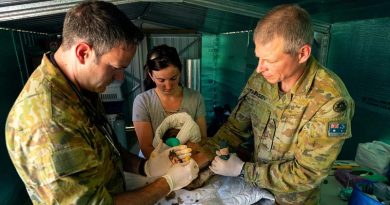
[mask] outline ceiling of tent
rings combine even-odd
[[[131,19],[139,26],[145,29],[156,30],[166,29],[180,31],[186,30],[194,32],[218,33],[250,30],[254,28],[258,19],[271,8],[276,5],[286,3],[296,3],[308,10],[312,17],[314,22],[317,27],[326,26],[336,22],[353,21],[357,20],[390,17],[390,1],[386,0],[300,0],[298,1],[286,0],[173,0],[109,0],[115,4]],[[58,0],[54,1],[42,0],[0,0],[0,27],[55,34],[60,33],[62,29],[62,24],[65,13],[69,8],[81,1],[79,0]]]

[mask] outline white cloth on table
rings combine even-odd
[[[238,177],[228,177],[216,175],[209,182],[206,186],[190,191],[182,189],[174,191],[176,195],[173,199],[169,199],[163,198],[155,204],[166,205],[176,204],[187,205],[248,205],[253,204],[264,198],[269,200],[274,201],[274,198],[272,194],[266,190],[257,187],[245,182],[242,178]]]
[[[248,205],[253,204],[264,198],[274,201],[274,198],[272,194],[266,190],[257,187],[247,183],[241,177],[228,177],[216,175],[210,179],[206,186],[190,191],[183,189],[175,191],[175,196],[171,199],[162,198],[155,204],[164,205],[178,204],[185,205]],[[143,187],[155,181],[159,177],[146,177],[126,172],[125,173],[126,186],[127,190],[132,190]]]

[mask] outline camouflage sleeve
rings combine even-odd
[[[331,165],[337,157],[342,147],[344,140],[351,137],[351,120],[354,110],[354,104],[351,98],[344,99],[342,98],[336,98],[325,103],[314,115],[307,123],[305,123],[298,133],[298,139],[294,153],[294,159],[287,161],[275,161],[265,164],[245,163],[245,179],[250,182],[260,187],[268,189],[277,192],[289,193],[294,192],[300,192],[312,189],[318,186],[327,175]],[[341,103],[345,107],[336,108]]]
[[[25,183],[30,196],[33,202],[40,204],[113,204],[113,199],[104,186],[104,180],[98,172],[96,168],[99,162],[96,157],[95,152],[91,147],[86,145],[86,141],[82,136],[82,132],[78,133],[69,132],[69,127],[63,127],[53,122],[49,124],[42,125],[30,131],[26,130],[21,133],[14,134],[21,139],[20,145],[21,149],[14,151],[11,155],[20,175]]]
[[[233,149],[237,147],[242,143],[245,138],[252,136],[250,111],[252,106],[251,101],[247,100],[248,88],[248,84],[244,89],[239,98],[237,106],[234,109],[225,124],[221,126],[221,127],[215,135],[207,141],[207,143],[203,146],[206,150],[209,156],[209,159],[213,159],[215,155],[215,152],[218,148],[221,141],[227,141],[228,143]]]

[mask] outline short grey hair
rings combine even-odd
[[[254,40],[264,43],[268,42],[272,40],[276,37],[280,37],[284,39],[285,43],[284,52],[291,54],[296,54],[303,45],[307,44],[311,45],[313,41],[314,35],[312,23],[309,15],[307,11],[295,4],[286,4],[277,6],[271,10],[262,18],[258,22],[253,36]]]
[[[66,14],[63,27],[63,35],[62,44],[65,49],[69,49],[74,44],[76,39],[84,39],[88,44],[92,45],[96,53],[96,57],[98,58],[105,53],[109,51],[113,48],[120,45],[124,45],[128,46],[133,44],[135,45],[142,40],[144,36],[140,29],[136,27],[126,15],[114,5],[112,3],[101,1],[85,1],[70,9]]]

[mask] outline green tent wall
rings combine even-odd
[[[0,93],[1,97],[0,106],[0,160],[1,164],[0,169],[0,205],[16,205],[31,204],[25,188],[16,171],[10,159],[6,148],[5,139],[5,124],[8,113],[32,70],[33,61],[38,53],[36,52],[39,38],[44,37],[40,34],[21,32],[12,30],[0,29],[0,63],[1,67],[0,72]]]
[[[352,122],[352,127],[353,137],[345,142],[343,149],[339,157],[346,159],[354,159],[358,143],[379,140],[390,143],[390,58],[390,18],[382,18],[359,21],[335,23],[331,26],[331,37],[328,58],[328,67],[335,71],[341,77],[348,89],[356,104],[355,115]]]

